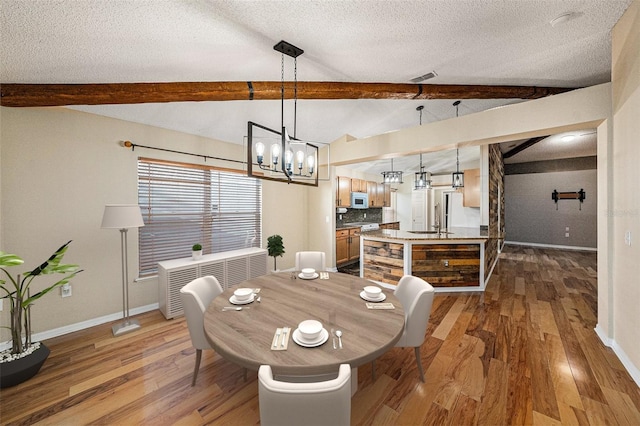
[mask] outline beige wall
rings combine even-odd
[[[243,147],[185,134],[61,108],[0,108],[1,205],[0,220],[0,250],[21,255],[25,260],[24,271],[29,270],[45,259],[65,241],[74,240],[64,260],[81,265],[84,270],[72,283],[73,297],[62,299],[57,291],[44,297],[32,309],[33,327],[35,332],[50,330],[119,313],[122,308],[121,285],[120,236],[118,230],[104,230],[100,228],[104,205],[111,203],[137,203],[137,181],[136,160],[140,156],[199,163],[199,158],[137,148],[134,152],[121,146],[121,141],[130,140],[139,144],[204,154],[225,158],[243,159]],[[286,251],[285,257],[278,259],[278,268],[293,267],[295,251],[305,248],[308,241],[307,222],[309,189],[301,186],[263,181],[264,210],[263,221],[263,247],[268,236],[277,233],[283,235]],[[141,307],[158,303],[157,279],[150,279],[130,284],[130,308]],[[137,276],[137,233],[129,230],[129,269],[131,281]],[[238,164],[208,160],[207,163],[235,169]],[[8,308],[6,302],[0,316],[3,325],[8,324]],[[34,280],[34,290],[44,287],[46,280]],[[3,329],[0,333],[0,342],[9,340],[8,333]]]
[[[610,250],[613,286],[613,334],[614,348],[620,348],[635,366],[640,370],[640,308],[640,202],[638,169],[640,162],[640,54],[640,0],[635,0],[615,27],[612,36],[613,42],[612,75],[613,107],[613,144],[611,152],[612,174],[612,198],[611,209],[608,213],[613,222]],[[624,236],[627,231],[631,231],[632,239],[631,246],[625,244]]]

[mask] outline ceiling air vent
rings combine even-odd
[[[422,82],[422,81],[433,78],[437,76],[437,73],[434,71],[428,73],[418,77],[413,78],[409,81],[416,83]]]

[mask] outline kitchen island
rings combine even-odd
[[[445,232],[437,233],[433,231],[408,231],[385,229],[361,233],[360,273],[362,277],[384,284],[395,285],[404,274],[417,276],[428,282],[438,291],[483,291],[497,259],[499,238],[488,236],[488,232],[477,228],[452,228]]]

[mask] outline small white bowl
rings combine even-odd
[[[249,300],[249,299],[253,293],[253,289],[249,288],[239,288],[234,291],[234,295],[237,301],[244,301]]]
[[[298,323],[298,329],[302,338],[308,341],[312,341],[318,338],[323,328],[322,324],[316,320],[306,320]]]
[[[366,296],[372,299],[377,299],[379,298],[381,294],[381,290],[379,287],[373,286],[366,286],[365,285],[364,290]]]
[[[303,268],[301,271],[302,275],[307,278],[313,277],[313,276],[315,273],[315,269],[311,268]]]

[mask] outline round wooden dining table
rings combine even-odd
[[[270,365],[275,375],[314,375],[335,372],[340,364],[348,364],[354,368],[374,360],[393,347],[400,338],[404,327],[404,309],[391,290],[383,289],[386,298],[383,303],[393,303],[394,309],[370,309],[360,295],[364,286],[373,285],[370,281],[348,274],[328,272],[328,279],[317,278],[310,280],[299,278],[297,272],[282,272],[257,277],[226,290],[209,305],[204,317],[205,334],[212,347],[224,358],[248,369],[258,370],[261,365]],[[342,349],[333,347],[333,335],[319,347],[304,347],[295,343],[291,337],[299,322],[310,319],[320,321],[329,333],[333,330],[341,330]],[[232,305],[229,299],[238,287],[259,289],[260,300],[244,305]],[[290,326],[287,350],[271,350],[276,329]],[[230,306],[242,306],[242,310],[222,310]]]

